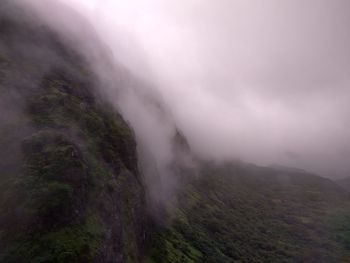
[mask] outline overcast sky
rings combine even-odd
[[[84,14],[95,26],[102,39],[111,49],[115,57],[137,74],[153,83],[174,118],[176,124],[186,136],[195,151],[209,158],[222,159],[238,158],[263,165],[278,164],[298,167],[317,172],[325,176],[338,177],[350,175],[350,134],[350,1],[344,0],[181,0],[61,0]],[[125,111],[132,111],[129,106]]]

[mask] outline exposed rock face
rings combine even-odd
[[[94,85],[98,85],[84,59],[71,48],[67,48],[59,36],[38,22],[35,17],[6,1],[2,1],[0,8],[0,150],[0,262],[14,263],[31,262],[139,262],[142,256],[143,245],[146,234],[145,196],[143,182],[137,167],[136,145],[133,133],[119,114],[115,112],[101,99],[94,92]]]

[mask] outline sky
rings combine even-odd
[[[349,137],[350,89],[350,2],[346,0],[225,0],[218,1],[201,0],[58,0],[77,10],[95,27],[102,41],[110,48],[114,59],[151,84],[152,88],[143,87],[145,91],[157,95],[165,106],[167,113],[173,119],[167,123],[154,116],[141,101],[130,92],[124,101],[115,99],[121,108],[126,119],[131,123],[137,134],[153,148],[153,154],[159,158],[170,155],[170,146],[166,144],[172,134],[171,130],[176,126],[184,134],[193,150],[205,158],[219,160],[236,158],[263,165],[279,164],[304,169],[332,178],[348,176],[350,171],[350,141]]]

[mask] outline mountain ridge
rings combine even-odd
[[[59,33],[9,1],[2,1],[0,11],[0,110],[0,258],[1,263],[81,263],[140,262],[165,263],[292,262],[348,262],[350,247],[350,202],[348,193],[332,181],[303,171],[282,167],[263,167],[238,161],[219,162],[205,161],[194,155],[186,138],[177,128],[172,143],[175,158],[168,168],[176,184],[167,194],[167,198],[154,204],[150,198],[150,183],[155,185],[155,194],[161,194],[165,183],[160,170],[151,169],[152,182],[146,181],[140,161],[146,154],[145,165],[152,166],[152,155],[138,150],[135,133],[120,113],[111,106],[99,89],[100,82],[87,58]],[[120,81],[118,88],[128,89],[127,81]],[[122,68],[114,74],[126,74]]]
[[[350,177],[346,177],[346,178],[339,179],[335,181],[338,185],[349,192],[350,192]]]

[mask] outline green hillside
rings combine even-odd
[[[327,263],[350,262],[350,198],[348,192],[332,181],[298,170],[279,168],[265,168],[239,162],[215,163],[197,161],[195,168],[182,165],[192,160],[190,146],[180,132],[175,135],[173,149],[177,160],[172,164],[177,190],[165,204],[147,202],[149,184],[138,167],[137,146],[134,133],[118,112],[106,102],[98,91],[101,84],[93,73],[87,60],[67,40],[38,20],[36,16],[24,11],[9,0],[2,0],[0,6],[0,237],[0,263],[181,263],[284,262]],[[161,185],[162,174],[155,174],[154,184]],[[126,85],[129,81],[121,82],[117,85]]]
[[[236,163],[237,164],[205,164],[201,167],[200,176],[195,179],[191,179],[168,206],[169,219],[160,227],[151,247],[151,258],[149,262],[210,262],[214,263],[243,262],[349,262],[350,258],[350,197],[336,185],[330,181],[310,174],[264,168]]]
[[[67,48],[58,35],[38,22],[35,17],[4,0],[0,9],[0,105],[1,109],[0,128],[0,263],[95,262],[138,262],[141,257],[146,222],[144,187],[137,167],[136,144],[133,133],[119,114],[110,107],[92,91],[96,84],[84,59],[71,49]]]

